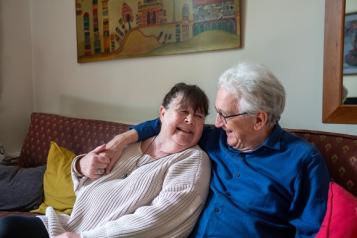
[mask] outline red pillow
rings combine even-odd
[[[325,216],[323,222],[319,231],[315,238],[357,238],[357,198],[350,193],[334,182],[330,182],[329,188],[327,208]]]

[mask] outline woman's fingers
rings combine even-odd
[[[97,154],[97,152],[102,151],[105,149],[105,144],[104,146],[100,146],[96,148],[81,159],[79,163],[80,163],[81,170],[84,175],[92,179],[95,179],[100,177],[105,174],[107,168],[110,162],[110,159],[104,154],[103,153]]]
[[[95,148],[92,152],[96,153],[94,154],[99,154],[106,151],[106,144],[103,144]]]

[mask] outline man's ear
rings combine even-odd
[[[268,121],[268,113],[264,112],[258,112],[256,115],[255,123],[254,124],[254,128],[256,131],[260,130],[266,126]]]
[[[162,120],[166,112],[166,111],[165,107],[161,105],[160,108],[159,115],[161,123],[162,121]]]

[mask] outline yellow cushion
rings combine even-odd
[[[57,212],[63,213],[70,214],[75,200],[75,195],[73,189],[73,184],[71,176],[71,165],[72,161],[75,156],[74,153],[62,147],[58,146],[55,142],[51,142],[50,149],[48,154],[47,163],[47,167],[45,172],[43,181],[44,195],[44,200],[38,209],[31,211],[34,212],[44,214],[47,207],[50,206],[54,208]]]

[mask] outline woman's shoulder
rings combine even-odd
[[[180,154],[188,156],[193,156],[200,157],[204,158],[202,157],[208,157],[205,151],[203,151],[199,145],[195,145],[195,146],[189,148],[181,152],[180,153]]]
[[[124,151],[128,152],[129,151],[133,153],[141,153],[141,146],[143,142],[144,141],[141,141],[137,142],[130,144],[126,147]]]
[[[178,153],[176,157],[176,162],[181,161],[184,163],[187,163],[193,165],[195,164],[198,165],[205,167],[209,166],[210,163],[209,158],[205,151],[204,151],[200,148],[201,147],[197,145],[192,147],[191,147],[183,151]]]
[[[198,181],[203,179],[203,181],[209,181],[211,165],[208,155],[198,146],[193,146],[181,152],[176,154],[171,161],[170,170],[173,171],[179,171],[180,174],[187,174],[194,180],[190,181],[194,184],[198,183]],[[186,177],[187,182],[190,180]],[[172,173],[177,175],[177,172]]]

